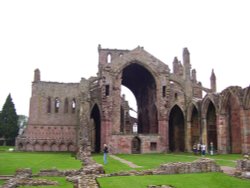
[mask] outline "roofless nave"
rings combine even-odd
[[[176,151],[191,151],[192,145],[196,142],[208,143],[212,142],[219,153],[245,153],[250,152],[250,91],[249,87],[243,89],[236,86],[227,88],[220,93],[216,93],[216,78],[213,70],[210,78],[211,88],[204,88],[201,83],[196,80],[196,71],[191,69],[189,49],[183,48],[183,62],[174,57],[172,72],[168,66],[149,53],[142,47],[138,47],[133,50],[103,49],[99,44],[98,49],[99,55],[98,76],[87,79],[82,78],[80,83],[69,83],[47,82],[40,80],[40,70],[35,70],[34,80],[32,84],[32,94],[30,102],[30,111],[28,125],[24,133],[17,138],[16,145],[19,150],[38,151],[77,151],[81,139],[91,145],[92,152],[100,152],[104,143],[109,145],[113,153],[142,153]],[[121,95],[121,85],[130,89],[136,98],[138,109],[138,115],[137,119],[130,117],[128,104]],[[138,132],[134,134],[133,129],[134,122],[138,124]],[[207,93],[202,98],[202,92]]]

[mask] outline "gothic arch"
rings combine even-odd
[[[184,152],[185,150],[185,133],[184,118],[184,114],[182,110],[178,105],[175,105],[171,108],[169,116],[169,150],[171,151],[175,151],[180,152],[178,151]]]
[[[59,151],[67,151],[68,150],[67,146],[65,142],[61,142],[59,145]]]
[[[226,133],[227,153],[241,153],[242,151],[242,138],[243,136],[241,132],[242,132],[242,122],[241,115],[242,107],[241,96],[243,96],[241,87],[230,87],[228,88],[222,92],[221,109],[222,114],[224,114],[225,128]]]
[[[134,95],[136,99],[138,108],[138,132],[144,134],[154,133],[158,133],[158,110],[155,105],[157,102],[157,84],[156,79],[152,73],[145,67],[145,65],[137,61],[135,61],[125,65],[128,65],[123,67],[120,74],[121,76],[121,85],[128,87]]]
[[[42,146],[41,145],[38,141],[34,143],[33,146],[35,151],[42,151]]]
[[[33,151],[34,150],[33,145],[29,142],[27,142],[26,145],[26,150],[29,151]]]
[[[243,100],[244,108],[248,110],[250,109],[250,87],[248,87],[244,89],[244,95]]]
[[[215,108],[216,112],[216,115],[218,111],[218,107],[217,96],[216,96],[212,94],[207,94],[202,101],[201,106],[201,116],[204,120],[206,118],[206,114],[207,114],[208,107],[210,103],[211,102]]]
[[[226,111],[228,104],[228,99],[230,96],[234,96],[238,105],[241,105],[242,104],[242,100],[243,92],[241,87],[235,86],[231,86],[233,87],[229,87],[222,91],[220,95],[221,100],[220,101],[220,113],[225,114],[226,112]]]
[[[218,96],[215,94],[207,94],[202,101],[201,108],[201,138],[201,142],[208,145],[212,142],[214,146],[215,150],[219,149],[218,148],[218,135],[219,135],[217,127],[217,123],[218,105]]]
[[[68,150],[68,151],[73,152],[75,152],[76,149],[74,143],[70,142],[69,142],[67,146]]]
[[[97,104],[94,104],[92,107],[90,114],[89,135],[89,139],[91,143],[91,148],[92,152],[99,153],[101,149],[101,116],[100,109]]]
[[[50,151],[51,150],[50,147],[49,143],[46,141],[42,143],[42,150],[45,151]]]
[[[194,102],[190,104],[187,111],[187,122],[190,122],[191,129],[190,132],[190,146],[191,146],[196,143],[200,142],[201,134],[200,114],[200,112],[197,103]]]

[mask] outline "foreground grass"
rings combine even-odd
[[[250,181],[234,178],[221,173],[201,173],[199,174],[190,174],[168,175],[162,175],[140,176],[126,176],[114,177],[102,178],[98,178],[98,181],[101,187],[102,188],[128,188],[126,187],[133,188],[145,188],[149,185],[169,185],[180,188],[236,188],[234,187],[241,188],[250,188]]]
[[[4,184],[2,183],[6,182],[4,180],[0,180],[0,186]]]
[[[115,172],[126,171],[133,170],[133,168],[131,168],[127,165],[120,162],[116,160],[115,160],[108,156],[108,164],[104,165],[103,162],[103,155],[99,154],[95,154],[94,156],[93,154],[93,159],[98,163],[103,165],[105,172],[106,173],[111,173]]]
[[[46,179],[54,181],[56,181],[60,184],[57,186],[19,186],[19,188],[59,188],[57,187],[64,188],[73,188],[73,184],[67,181],[66,181],[65,177],[39,177],[39,179]]]
[[[130,161],[139,166],[142,166],[141,170],[156,168],[160,166],[161,164],[173,162],[189,162],[193,161],[197,159],[197,157],[188,157],[180,155],[164,154],[129,154],[131,155],[123,154],[119,154],[121,155],[117,155],[117,156],[126,160]]]
[[[72,153],[60,153],[44,152],[0,152],[0,175],[10,175],[14,174],[16,169],[19,168],[31,168],[33,173],[37,173],[42,169],[49,169],[56,168],[60,170],[71,169],[77,169],[81,168],[81,163],[80,161],[75,159],[71,154]]]
[[[108,158],[108,164],[104,166],[105,171],[106,173],[110,173],[122,171],[135,170],[140,170],[151,169],[159,167],[161,164],[173,162],[191,162],[200,158],[201,158],[201,156],[188,153],[173,153],[169,154],[122,154],[116,155],[119,157],[126,160],[130,161],[139,166],[142,168],[138,168],[134,169],[125,164],[122,163],[109,157]],[[240,154],[228,154],[224,155],[218,155],[210,156],[208,155],[204,157],[210,158],[216,160],[216,163],[222,166],[226,166],[235,167],[236,163],[236,160],[242,158]],[[98,163],[103,164],[103,156],[100,154],[95,154],[97,155],[93,155],[94,160]]]

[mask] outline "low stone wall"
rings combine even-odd
[[[192,173],[211,172],[221,172],[220,166],[216,164],[214,160],[206,158],[202,158],[193,162],[183,163],[179,162],[175,163],[170,163],[164,164],[159,167],[156,172],[158,174],[179,174]]]
[[[40,170],[40,173],[39,171],[38,176],[60,176],[58,177],[63,176],[73,176],[78,175],[80,174],[80,170],[66,170],[50,169],[42,169],[44,170]]]
[[[32,179],[32,170],[28,168],[24,168],[26,169],[17,169],[14,177],[8,180],[2,187],[3,188],[15,188],[22,185],[34,186],[45,185],[58,185],[58,183],[57,182],[43,179]]]
[[[163,164],[158,168],[150,170],[138,171],[133,170],[131,171],[123,172],[119,172],[108,174],[102,175],[107,177],[114,176],[126,176],[145,175],[156,175],[173,174],[177,174],[194,173],[213,172],[221,172],[221,169],[219,165],[217,165],[213,159],[203,158],[202,158],[193,162],[181,163],[183,162],[169,163]]]

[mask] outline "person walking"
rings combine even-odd
[[[193,152],[196,156],[197,154],[197,147],[196,143],[194,143],[193,148]]]
[[[202,156],[205,156],[206,150],[206,145],[204,144],[201,145],[201,150]]]
[[[104,155],[103,156],[104,164],[107,164],[108,161],[107,160],[108,148],[106,144],[104,144],[104,148],[103,151]]]

